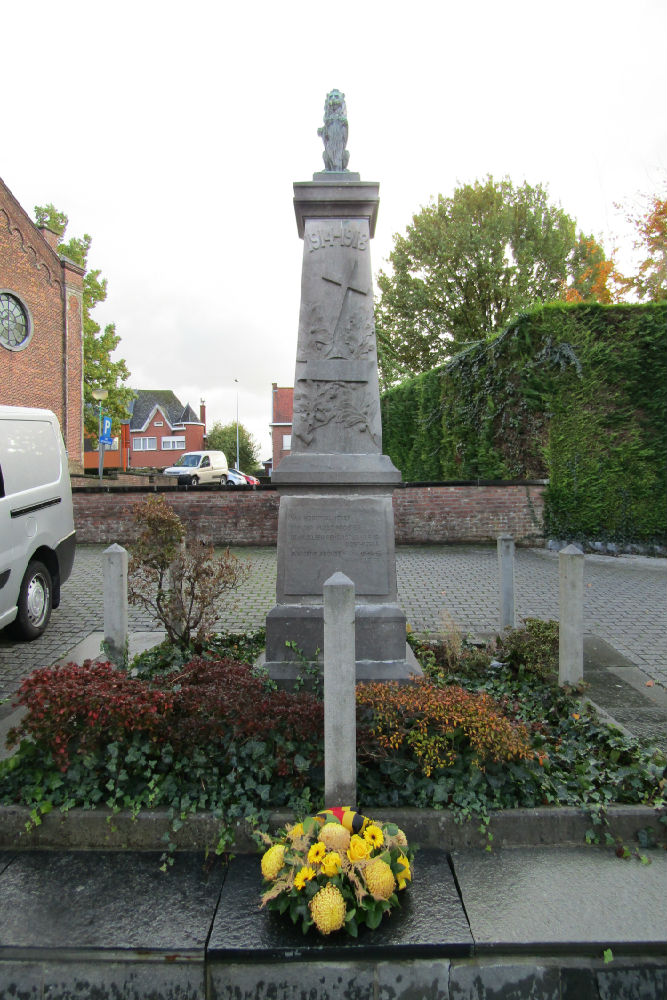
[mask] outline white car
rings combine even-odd
[[[76,539],[68,461],[58,421],[54,413],[48,410],[6,406],[0,406],[0,629],[10,625],[17,636],[29,640],[36,639],[46,629],[53,609],[59,606],[61,586],[70,576],[74,560]]]
[[[200,484],[213,483],[223,487],[228,485],[228,475],[229,471],[226,457],[222,451],[197,451],[183,454],[173,466],[165,469],[163,475],[170,477],[176,477],[179,485],[189,485],[196,486]]]
[[[235,468],[228,469],[227,484],[228,487],[248,486],[245,475],[240,471]]]

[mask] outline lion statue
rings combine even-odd
[[[350,153],[345,149],[348,136],[348,126],[345,95],[335,88],[327,94],[324,107],[324,125],[318,129],[318,134],[324,141],[324,149],[323,158],[326,171],[346,171]]]

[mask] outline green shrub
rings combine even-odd
[[[523,671],[545,678],[558,673],[559,659],[559,622],[550,620],[546,622],[535,618],[526,618],[522,628],[506,630],[497,640],[496,655],[498,659],[508,663],[515,674]]]
[[[473,345],[439,368],[405,381],[382,396],[383,447],[407,480],[549,479],[545,500],[545,530],[556,537],[624,542],[663,542],[667,539],[667,303],[613,306],[552,303],[522,315],[496,338]]]

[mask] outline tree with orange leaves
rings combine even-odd
[[[629,213],[626,218],[635,227],[636,235],[634,246],[643,256],[636,275],[625,280],[623,289],[635,292],[639,298],[654,301],[667,300],[667,198],[657,195],[649,196],[646,210],[638,214]]]
[[[571,283],[563,287],[562,298],[567,302],[596,301],[606,305],[619,300],[622,289],[625,285],[625,281],[617,270],[613,258],[607,259],[603,246],[592,236],[587,236],[581,233],[575,246],[570,265]]]

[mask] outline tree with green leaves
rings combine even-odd
[[[108,389],[108,396],[103,405],[104,411],[112,417],[112,433],[120,433],[120,421],[129,418],[128,408],[133,396],[132,390],[124,385],[130,374],[124,360],[113,361],[111,355],[120,342],[120,336],[116,333],[115,324],[107,324],[103,330],[90,314],[95,306],[107,298],[107,279],[101,277],[100,269],[86,270],[83,281],[83,299],[84,421],[85,429],[96,442],[99,429],[99,405],[92,395],[94,389]],[[83,268],[87,268],[87,260],[92,241],[91,236],[85,233],[82,239],[74,237],[64,242],[68,219],[67,215],[57,210],[51,203],[45,206],[35,206],[35,218],[38,226],[46,226],[60,237],[57,251]]]
[[[561,208],[550,205],[546,188],[525,183],[517,188],[508,177],[498,182],[489,176],[483,181],[458,187],[450,198],[441,195],[415,215],[404,236],[396,233],[390,259],[392,273],[378,273],[379,299],[376,306],[378,357],[382,382],[386,387],[406,376],[429,370],[467,345],[486,339],[503,329],[516,315],[536,303],[558,298],[568,279],[568,263],[576,243],[575,223]]]
[[[235,421],[224,425],[217,421],[207,434],[207,445],[209,449],[223,451],[230,466],[234,467],[236,462],[237,442],[237,425]],[[259,446],[251,434],[243,425],[239,423],[238,432],[240,469],[250,474],[254,474],[259,467]]]

